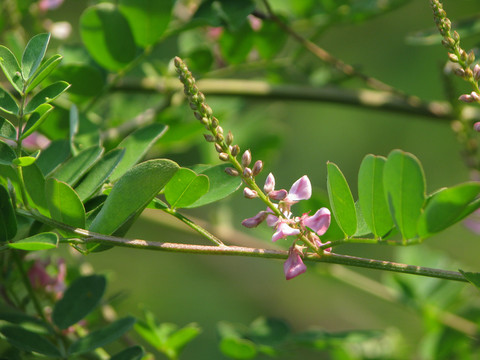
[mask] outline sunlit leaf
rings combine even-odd
[[[2,137],[11,140],[16,140],[17,131],[12,123],[5,119],[0,117],[0,137]]]
[[[84,337],[79,339],[72,344],[69,349],[69,354],[80,354],[88,352],[100,347],[102,347],[117,339],[131,329],[136,321],[134,317],[125,317],[110,324],[99,330],[90,333]]]
[[[17,59],[13,53],[6,47],[0,44],[0,65],[7,79],[10,83],[19,93],[23,93],[23,80],[21,76],[21,69]]]
[[[466,272],[462,270],[459,269],[459,271],[464,277],[466,279],[478,289],[480,290],[480,273],[476,272]]]
[[[383,181],[383,171],[386,160],[384,157],[371,155],[367,155],[363,160],[361,164],[358,176],[358,187],[359,201],[365,221],[370,229],[376,237],[380,237],[386,234],[393,226],[393,221],[390,215],[385,196]]]
[[[114,149],[103,156],[88,172],[85,176],[75,188],[76,191],[82,201],[88,200],[105,182],[123,157],[124,149]]]
[[[80,31],[83,42],[92,57],[95,61],[106,69],[114,71],[122,69],[134,59],[136,55],[136,48],[134,40],[129,24],[123,15],[114,4],[108,3],[100,3],[85,10],[80,19]]]
[[[338,166],[330,162],[327,165],[327,185],[330,202],[332,209],[332,211],[339,226],[347,236],[352,236],[355,234],[357,227],[357,219],[354,200],[347,182],[344,176],[338,167]]]
[[[41,83],[45,79],[60,63],[63,57],[57,54],[51,57],[42,64],[35,73],[33,77],[29,81],[28,87],[27,88],[26,93],[28,93]]]
[[[153,123],[137,130],[128,136],[123,140],[120,143],[117,147],[125,149],[125,153],[121,161],[110,177],[111,181],[114,182],[124,174],[129,169],[140,161],[151,147],[166,131],[167,127],[163,124]]]
[[[47,117],[54,108],[51,104],[43,104],[38,106],[35,110],[30,116],[23,130],[21,138],[23,140],[32,133],[45,121]]]
[[[224,355],[234,359],[253,359],[257,354],[257,350],[254,343],[248,339],[238,338],[223,338],[220,342],[220,350]]]
[[[58,247],[58,234],[50,232],[46,232],[44,233],[40,233],[30,237],[13,242],[8,244],[9,247],[21,250],[32,251],[52,249]]]
[[[385,193],[390,211],[397,227],[402,235],[403,239],[411,239],[417,237],[417,225],[425,200],[425,191],[426,187],[424,173],[421,165],[417,158],[411,154],[398,150],[394,150],[389,155],[386,163],[384,167],[383,177]]]
[[[144,209],[153,198],[167,183],[173,176],[178,169],[178,165],[171,160],[161,159],[157,159],[144,162],[135,166],[126,173],[117,181],[99,213],[90,226],[89,230],[95,232],[106,234],[112,234],[126,222],[140,211]]]
[[[19,110],[19,109],[18,105],[13,97],[6,91],[2,88],[0,86],[0,110],[2,110],[9,114],[17,115]]]
[[[67,289],[60,300],[55,304],[52,315],[52,319],[55,325],[61,329],[65,329],[81,320],[91,312],[99,305],[106,288],[106,280],[104,276],[98,275],[92,275],[83,277],[77,278]]]
[[[44,104],[49,103],[54,100],[71,86],[66,82],[62,81],[58,81],[48,86],[40,91],[35,95],[30,100],[25,108],[25,114],[31,113],[37,109],[40,105]]]
[[[144,47],[151,45],[158,41],[168,26],[172,15],[173,6],[175,2],[174,0],[164,0],[160,1],[156,0],[120,0],[120,9],[128,21],[137,45]]]
[[[469,205],[476,198],[480,192],[480,183],[476,182],[469,182],[446,189],[435,194],[428,202],[419,220],[418,227],[419,236],[423,238],[430,236],[447,228],[456,223]]]
[[[76,193],[67,183],[59,181],[53,178],[50,178],[46,180],[45,189],[47,204],[51,215],[53,219],[73,227],[81,228],[85,228],[85,209],[80,199]]]
[[[45,55],[46,50],[48,46],[50,38],[50,34],[46,33],[36,35],[31,38],[26,47],[23,54],[21,67],[23,76],[25,79],[29,79],[35,72],[40,65]]]
[[[71,158],[65,162],[53,172],[50,176],[67,183],[73,187],[78,181],[100,158],[103,153],[104,149],[98,146],[94,146],[86,149],[80,152],[75,156]]]
[[[207,192],[209,188],[209,181],[207,176],[203,175],[198,175],[192,170],[185,168],[180,168],[170,180],[165,187],[165,197],[170,204],[172,209],[185,207],[195,202]]]

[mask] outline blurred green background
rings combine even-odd
[[[414,356],[420,358],[431,329],[416,309],[405,302],[385,300],[389,295],[384,287],[377,288],[380,295],[373,295],[368,281],[327,264],[310,265],[307,274],[285,282],[282,261],[244,258],[177,254],[116,248],[107,252],[89,255],[87,259],[98,273],[107,273],[109,280],[108,295],[122,294],[113,301],[119,313],[142,316],[142,309],[147,308],[156,314],[158,320],[183,325],[196,321],[203,330],[202,335],[185,348],[184,359],[225,359],[218,349],[217,323],[221,321],[248,324],[261,315],[284,319],[298,332],[316,326],[332,332],[359,329],[378,329],[386,331]],[[415,154],[424,165],[428,192],[469,180],[470,175],[459,154],[460,148],[448,121],[324,102],[247,99],[208,95],[207,100],[226,130],[231,130],[242,149],[251,148],[254,160],[261,158],[266,163],[259,182],[270,172],[275,174],[278,188],[289,188],[294,181],[307,173],[317,193],[324,193],[326,188],[326,161],[332,161],[342,169],[356,197],[357,172],[362,158],[369,153],[386,156],[391,150],[399,148]],[[327,28],[315,42],[336,57],[405,92],[429,100],[445,99],[442,72],[447,52],[440,44],[429,46],[413,46],[406,43],[406,37],[415,32],[434,28],[429,1],[409,1],[405,6],[359,24],[338,24]],[[431,263],[445,269],[478,271],[478,238],[461,224],[415,247],[403,248],[364,245],[339,247],[337,252],[376,259],[409,261],[414,265],[426,265],[435,254],[444,254],[449,259]],[[240,225],[241,220],[254,215],[263,207],[259,201],[244,199],[240,191],[219,203],[184,213],[213,224],[212,231],[225,241],[270,248],[270,229],[243,230]],[[168,227],[163,223],[176,221],[148,209],[130,231],[127,237],[170,242],[205,243],[194,235]],[[184,167],[216,158],[212,148],[196,140],[191,147],[161,149],[161,140],[155,156],[172,158]],[[74,32],[64,43],[79,42],[78,21],[81,12],[91,1],[66,0],[61,7],[47,14],[54,21],[68,19]],[[480,12],[480,3],[475,0],[444,1],[450,19],[464,18]],[[309,67],[321,76],[324,65],[310,54],[302,54],[298,66]],[[389,279],[391,274],[351,268],[347,269],[375,281]],[[142,101],[129,96],[128,110],[133,114],[151,101],[156,101],[155,96]],[[160,51],[162,60],[175,55],[176,42],[168,41]],[[475,289],[453,284],[449,291],[478,296]],[[477,36],[461,39],[466,50],[479,44]],[[287,9],[290,1],[271,1],[274,9]],[[402,274],[406,281],[425,286],[425,280]],[[266,149],[260,135],[271,135],[274,140]],[[180,115],[194,122],[185,102]],[[363,84],[354,79],[342,83],[348,87],[357,88]],[[459,95],[468,88],[459,81],[454,81]],[[225,228],[232,225],[246,237]],[[269,76],[275,80],[276,73],[270,69]]]

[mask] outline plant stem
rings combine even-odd
[[[84,229],[76,228],[58,222],[35,212],[29,212],[22,210],[16,210],[23,215],[32,217],[39,221],[54,227],[70,231],[86,238],[80,239],[68,239],[62,242],[73,244],[81,244],[94,243],[98,242],[111,245],[141,249],[183,253],[192,253],[196,254],[240,256],[255,257],[277,259],[288,259],[288,251],[246,247],[232,246],[215,246],[171,243],[141,240],[142,239],[129,239],[94,233]],[[345,265],[404,273],[464,282],[468,282],[459,272],[409,265],[387,261],[363,258],[346,255],[327,253],[321,255],[309,253],[304,256],[304,260],[315,262],[321,262],[341,264]]]

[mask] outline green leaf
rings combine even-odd
[[[13,161],[16,157],[15,151],[7,144],[0,140],[0,164],[7,165],[11,165]]]
[[[327,162],[327,187],[332,211],[339,226],[347,236],[352,236],[355,234],[357,227],[357,219],[354,200],[347,182],[343,174],[335,163]]]
[[[47,117],[54,108],[51,104],[43,104],[38,106],[35,110],[30,116],[23,130],[21,137],[22,141],[24,139],[32,133],[45,121]]]
[[[223,338],[220,343],[220,349],[223,354],[234,359],[253,359],[257,355],[257,351],[255,345],[252,341],[246,339],[238,338]]]
[[[137,345],[128,348],[114,355],[109,359],[112,360],[141,360],[144,354],[144,352],[143,348]]]
[[[55,178],[58,180],[63,181],[72,186],[74,186],[78,181],[87,171],[93,167],[95,163],[99,160],[104,150],[101,146],[94,146],[84,150],[80,152],[75,156],[71,158],[65,162],[53,172],[50,176]]]
[[[254,44],[256,49],[261,57],[265,59],[270,59],[277,55],[286,43],[287,38],[287,34],[273,22],[263,21],[261,27],[259,31],[254,33]]]
[[[420,237],[424,238],[432,235],[445,229],[459,221],[459,216],[463,214],[465,210],[469,205],[477,197],[480,192],[480,183],[476,182],[467,182],[441,191],[434,194],[427,204],[423,212],[420,217],[418,224],[418,232]]]
[[[466,279],[478,289],[480,290],[480,273],[476,272],[466,272],[460,269],[459,270],[459,271],[464,277]]]
[[[0,185],[0,242],[4,242],[14,238],[17,232],[17,222],[15,214],[8,190],[4,186]]]
[[[45,184],[45,190],[46,198],[49,210],[52,217],[55,220],[74,227],[85,229],[85,209],[80,199],[74,190],[66,183],[57,180],[53,178],[48,178]]]
[[[167,341],[164,344],[163,348],[171,351],[167,352],[170,354],[174,354],[178,356],[186,345],[198,336],[201,332],[200,328],[196,323],[191,323],[180,329],[176,331],[168,337]]]
[[[123,157],[125,150],[123,149],[114,149],[103,156],[91,169],[80,182],[75,189],[81,200],[84,202],[94,195],[105,182]]]
[[[76,95],[78,99],[82,100],[86,98],[92,97],[100,94],[104,88],[105,84],[105,79],[98,67],[96,67],[86,64],[79,64],[75,63],[73,64],[69,64],[62,66],[56,70],[52,77],[59,80],[63,80],[71,84],[71,88],[69,90],[69,95]]]
[[[50,213],[48,209],[47,201],[45,193],[45,179],[38,165],[38,160],[33,164],[23,168],[23,173],[25,181],[25,186],[29,196],[30,196],[32,202],[31,205],[35,208],[42,214],[49,217]]]
[[[358,185],[359,203],[366,223],[376,238],[381,237],[389,232],[393,226],[393,222],[388,209],[388,205],[386,201],[383,180],[383,172],[386,159],[383,157],[371,155],[366,155],[361,164],[358,176]]]
[[[40,153],[40,151],[38,149],[36,156],[24,156],[14,159],[12,163],[17,166],[24,167],[30,166],[31,165],[36,162],[37,157]]]
[[[172,12],[175,1],[173,0],[165,0],[161,1],[153,0],[120,0],[120,9],[130,25],[135,41],[138,46],[145,47],[152,45],[158,41],[167,28],[172,16]]]
[[[44,233],[40,233],[30,237],[16,241],[8,244],[9,247],[21,250],[31,251],[44,250],[50,249],[57,248],[58,244],[58,234],[50,232],[46,232]]]
[[[25,329],[20,326],[14,325],[4,325],[0,327],[0,332],[11,345],[19,349],[29,352],[34,352],[52,358],[57,358],[61,357],[61,354],[57,348],[48,340],[43,336]]]
[[[41,65],[30,80],[27,88],[26,93],[28,93],[41,83],[45,79],[60,63],[63,58],[61,55],[56,54],[51,57]]]
[[[6,47],[0,44],[0,65],[7,79],[14,88],[22,95],[23,89],[23,79],[22,79],[20,66],[17,59],[13,53]]]
[[[242,1],[232,0],[224,0],[220,1],[214,0],[208,0],[201,3],[194,16],[194,21],[200,25],[222,26],[226,26],[231,30],[237,30],[247,22],[247,16],[255,10],[255,3],[251,0]]]
[[[125,149],[125,153],[121,161],[110,177],[110,181],[114,182],[120,178],[129,169],[140,161],[151,147],[165,132],[167,128],[164,124],[153,123],[137,130],[122,140],[117,147]]]
[[[111,234],[119,228],[131,218],[144,209],[148,204],[168,182],[179,168],[177,164],[170,160],[162,159],[155,159],[138,164],[122,176],[114,186],[103,206],[99,213],[93,221],[89,229],[91,231],[106,234]]]
[[[202,206],[222,199],[228,196],[237,190],[241,186],[242,182],[239,177],[230,176],[225,173],[225,168],[230,167],[226,163],[213,166],[194,166],[193,170],[199,174],[203,174],[208,177],[210,186],[208,192],[198,200],[186,208],[192,208]]]
[[[16,115],[18,114],[19,109],[18,105],[12,96],[6,91],[2,88],[0,86],[0,109],[9,114]]]
[[[54,100],[70,87],[68,83],[64,81],[58,81],[48,86],[37,93],[28,103],[25,109],[25,114],[29,114],[36,110],[40,105],[44,104],[49,103]]]
[[[195,202],[207,192],[209,187],[209,181],[207,176],[203,175],[198,175],[192,170],[185,168],[180,168],[170,180],[165,187],[165,195],[166,199],[170,204],[172,209],[183,208]]]
[[[251,28],[248,23],[244,23],[243,27],[234,32],[224,31],[218,41],[220,48],[221,53],[224,58],[231,64],[239,64],[244,62],[253,47],[254,43],[254,34]]]
[[[24,79],[29,79],[35,72],[40,65],[45,55],[46,50],[48,46],[50,38],[50,34],[46,33],[42,33],[35,36],[31,38],[26,47],[22,57],[22,64],[21,66]]]
[[[52,319],[55,325],[61,329],[65,329],[81,320],[94,310],[99,305],[106,288],[106,280],[104,276],[98,275],[91,275],[78,278],[69,286],[60,300],[55,304],[52,315]]]
[[[16,137],[17,133],[15,128],[14,125],[7,120],[1,117],[0,118],[0,137],[2,137],[11,140],[16,140]]]
[[[102,3],[86,9],[80,19],[80,33],[85,46],[94,60],[103,67],[109,70],[116,71],[122,69],[134,59],[136,55],[136,48],[133,36],[127,20],[114,4],[107,3]]]
[[[11,324],[21,325],[25,330],[28,330],[38,334],[53,334],[54,330],[50,324],[33,316],[28,315],[12,308],[4,308],[0,313],[0,319],[7,322]]]
[[[43,150],[36,162],[37,165],[42,172],[44,176],[48,175],[61,164],[71,155],[70,150],[70,144],[68,140],[61,139],[52,142],[47,148]]]
[[[417,237],[417,225],[425,200],[425,177],[420,163],[416,157],[411,154],[398,150],[394,150],[389,155],[386,163],[384,167],[384,175],[383,179],[385,192],[390,211],[397,227],[402,235],[403,239],[411,239]]]
[[[69,355],[85,353],[106,345],[115,340],[130,330],[136,321],[134,317],[126,317],[116,321],[101,329],[93,332],[84,337],[79,339],[72,344],[69,349]]]

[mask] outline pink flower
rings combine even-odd
[[[304,176],[297,180],[292,186],[287,196],[284,201],[290,204],[294,204],[301,200],[306,200],[310,198],[312,193],[312,189],[310,181],[307,175]]]
[[[53,10],[57,8],[62,4],[64,0],[40,0],[39,4],[38,4],[41,11]]]
[[[301,257],[302,253],[300,249],[293,245],[289,250],[289,254],[288,258],[284,264],[284,271],[286,279],[289,280],[301,274],[306,272],[306,266],[303,262]]]
[[[295,229],[289,226],[287,223],[288,220],[283,219],[279,221],[278,221],[276,226],[275,228],[276,232],[273,234],[272,239],[273,243],[279,239],[284,238],[288,236],[295,236],[300,234],[300,230],[299,229]]]
[[[319,236],[323,235],[328,229],[330,225],[331,220],[331,216],[330,212],[327,208],[323,207],[316,212],[313,216],[305,216],[306,214],[301,218],[300,222],[303,227],[307,227],[311,229],[316,232]]]
[[[242,225],[248,228],[252,228],[257,226],[261,223],[267,218],[268,214],[268,212],[266,211],[262,211],[253,217],[249,218],[248,218],[242,221]]]

